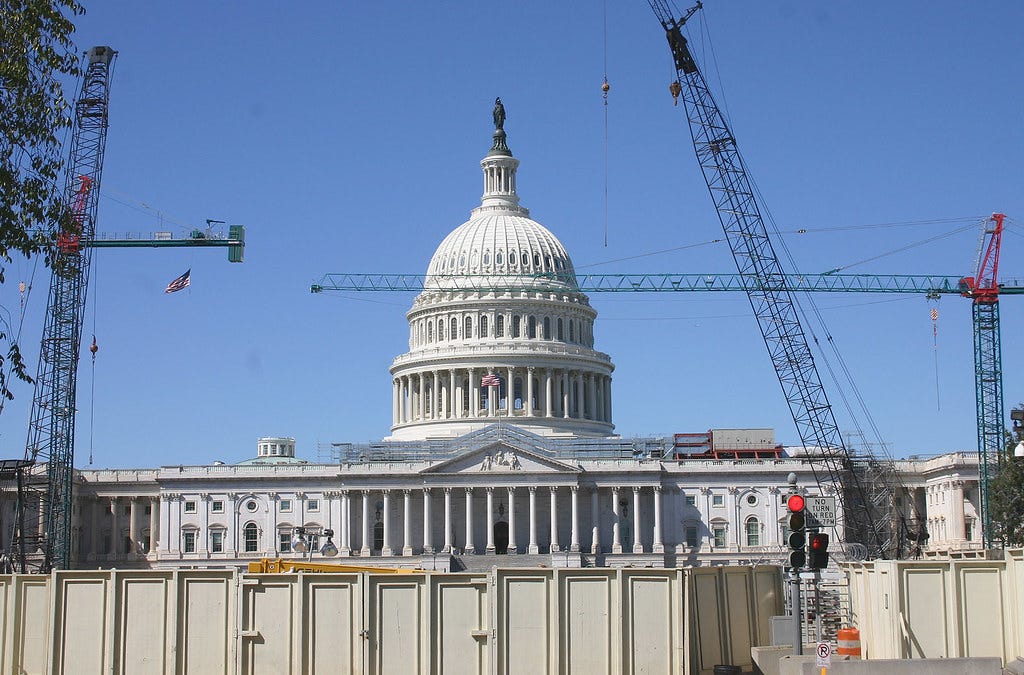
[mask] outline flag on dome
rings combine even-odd
[[[493,374],[487,374],[482,377],[481,382],[481,386],[487,387],[496,386],[500,386],[501,380],[497,375]]]
[[[179,291],[189,286],[190,284],[190,269],[186,271],[186,272],[169,283],[165,290],[165,293],[171,293]]]

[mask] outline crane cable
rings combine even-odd
[[[608,96],[610,88],[607,75],[608,69],[608,39],[607,16],[607,0],[603,0],[603,42],[604,74],[601,88],[603,95],[604,123],[604,247],[608,247],[608,215],[609,211],[608,200],[609,191],[608,187],[609,183],[609,123]]]
[[[99,349],[96,338],[96,323],[98,299],[97,265],[93,264],[91,268],[93,292],[93,325],[92,342],[89,348],[91,355],[90,409],[89,455],[89,465],[93,466],[94,458],[95,396],[96,368],[96,357]]]

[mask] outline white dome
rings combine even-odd
[[[478,213],[450,233],[442,242],[434,254],[427,269],[427,288],[444,288],[448,286],[446,277],[453,275],[493,275],[504,279],[473,279],[469,285],[474,287],[483,284],[500,286],[511,282],[508,276],[527,275],[546,275],[537,280],[539,286],[575,289],[574,271],[571,259],[560,241],[546,228],[532,219],[514,213],[500,212]],[[466,287],[465,280],[454,280],[459,286]],[[522,286],[522,278],[515,278],[515,284]]]

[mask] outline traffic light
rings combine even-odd
[[[805,511],[806,505],[804,497],[798,494],[791,494],[787,500],[787,507],[790,513],[788,525],[790,533],[788,539],[790,550],[790,566],[794,568],[802,568],[806,562],[805,546],[806,540],[805,530],[806,522],[806,516]]]
[[[828,554],[829,534],[818,532],[811,536],[809,547],[809,566],[813,569],[822,569],[828,566]]]

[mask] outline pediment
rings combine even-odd
[[[423,474],[468,474],[489,475],[507,473],[580,473],[581,469],[577,466],[546,456],[541,451],[516,445],[505,441],[495,441],[474,449],[465,451],[453,458],[439,463],[422,471]]]

